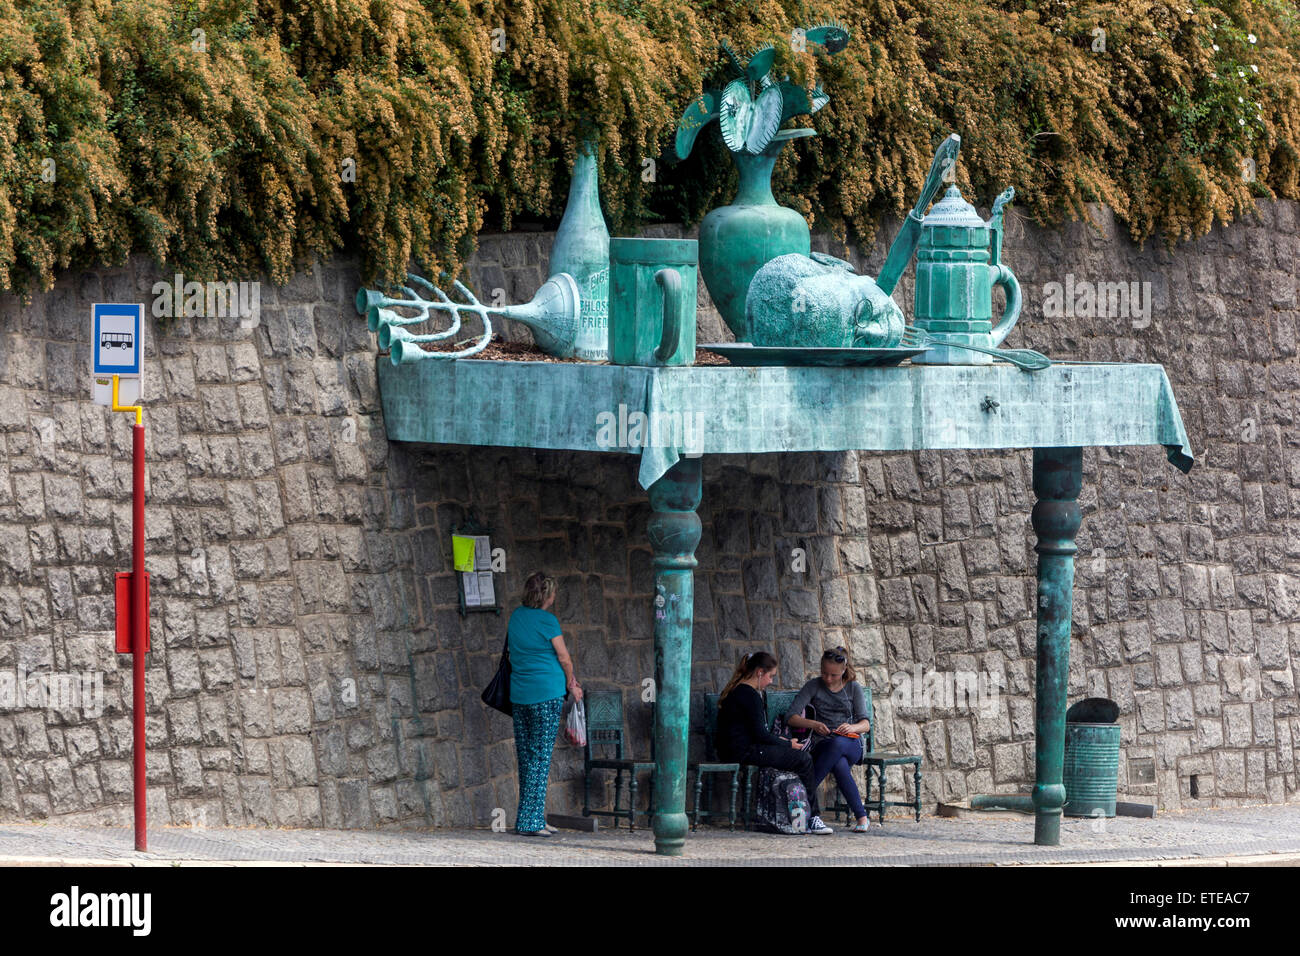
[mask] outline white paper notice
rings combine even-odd
[[[478,582],[478,590],[481,606],[493,606],[496,602],[494,591],[493,576],[491,571],[477,572]]]
[[[491,550],[488,536],[475,536],[475,569],[480,572],[485,571],[490,571],[491,567]],[[492,603],[486,601],[483,603]]]
[[[478,574],[475,572],[460,572],[465,596],[465,603],[467,607],[476,607],[481,605],[478,582]]]

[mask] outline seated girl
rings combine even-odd
[[[821,820],[815,785],[822,777],[815,777],[813,761],[800,743],[773,734],[767,724],[763,692],[773,681],[777,667],[777,659],[769,653],[761,651],[744,655],[720,697],[716,734],[717,751],[723,760],[761,767],[770,767],[793,772],[799,776],[808,795],[811,818],[807,832],[822,835],[834,832]]]
[[[787,716],[787,725],[793,729],[811,729],[813,776],[817,787],[831,772],[857,820],[851,832],[867,832],[869,825],[869,818],[851,769],[863,757],[866,737],[861,736],[870,729],[865,696],[843,646],[824,652],[820,665],[820,676],[807,682],[796,697]],[[814,718],[802,716],[810,704],[814,711]]]

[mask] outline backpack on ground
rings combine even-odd
[[[759,770],[756,785],[755,828],[763,832],[787,834],[806,834],[811,818],[810,806],[805,788],[797,774],[766,767]]]

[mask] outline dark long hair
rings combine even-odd
[[[730,692],[740,683],[753,675],[755,671],[760,670],[768,671],[776,669],[778,665],[777,659],[770,653],[763,651],[759,651],[742,656],[730,680],[721,693],[719,700],[725,699]]]

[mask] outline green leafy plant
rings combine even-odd
[[[986,197],[1015,182],[1022,213],[1044,224],[1085,216],[1087,203],[1107,203],[1134,239],[1192,237],[1250,210],[1255,197],[1300,198],[1300,31],[1294,0],[893,0],[850,4],[840,0],[472,0],[386,0],[382,3],[269,0],[0,0],[0,291],[49,288],[63,270],[119,264],[134,252],[196,280],[268,277],[282,283],[313,260],[342,253],[358,258],[364,282],[400,281],[415,263],[428,274],[460,271],[481,232],[509,230],[522,220],[553,226],[563,212],[569,169],[580,140],[596,135],[603,208],[611,229],[629,235],[650,221],[696,222],[734,186],[731,148],[762,149],[779,89],[780,121],[765,148],[807,132],[791,120],[815,112],[818,135],[788,145],[793,161],[776,164],[771,187],[817,230],[867,243],[883,218],[905,215],[924,179],[936,144],[949,130],[962,135],[961,187]],[[733,113],[722,130],[721,97],[736,80]],[[716,118],[723,136],[694,138]],[[685,161],[663,162],[677,139]],[[1106,34],[1105,52],[1093,48],[1099,28]],[[800,22],[816,26],[794,44]]]

